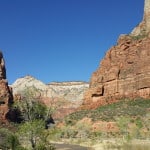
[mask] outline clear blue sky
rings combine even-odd
[[[120,34],[128,33],[142,20],[144,0],[0,0],[0,48],[4,55],[7,72],[7,77],[9,84],[13,83],[16,79],[27,75],[31,75],[36,78],[46,83],[53,81],[89,81],[92,74],[97,68],[106,51],[112,46],[116,44],[117,39]]]

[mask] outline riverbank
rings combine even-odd
[[[65,144],[54,144],[54,145],[56,148],[56,150],[95,150],[93,148],[85,147],[77,145]]]
[[[102,139],[104,140],[99,140],[92,142],[94,141],[89,141],[78,143],[74,141],[68,142],[70,141],[59,143],[54,143],[54,145],[56,148],[56,150],[121,150],[119,149],[124,150],[150,150],[150,140],[139,140],[135,139],[131,141],[127,141],[129,142],[119,139]]]

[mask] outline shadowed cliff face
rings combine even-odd
[[[0,52],[0,122],[5,122],[6,120],[6,116],[9,111],[9,107],[12,102],[12,97],[11,90],[8,85],[6,78],[6,72],[4,60],[2,52]]]
[[[6,73],[5,64],[2,52],[0,52],[0,79],[6,79]]]
[[[127,35],[121,35],[118,40],[117,45],[113,46],[112,48],[108,50],[105,56],[101,62],[99,67],[92,75],[90,83],[90,87],[85,94],[84,99],[84,103],[83,107],[92,108],[97,107],[101,105],[105,105],[117,101],[121,98],[126,97],[130,98],[139,97],[149,98],[150,96],[150,39],[150,0],[145,0],[145,4],[144,15],[143,21],[133,30],[131,34]]]

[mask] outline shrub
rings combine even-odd
[[[0,131],[0,149],[6,149],[17,150],[22,148],[20,145],[18,138],[16,135],[7,129],[5,128],[1,128]]]

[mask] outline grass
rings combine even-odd
[[[116,121],[116,117],[117,118],[121,116],[130,116],[131,118],[134,117],[141,117],[145,116],[150,108],[150,100],[145,100],[141,98],[140,98],[132,100],[129,99],[125,99],[119,101],[119,102],[104,106],[102,106],[94,110],[83,110],[76,112],[75,112],[71,114],[65,118],[66,122],[69,122],[73,124],[77,121],[78,121],[84,118],[85,117],[92,118],[93,121],[101,120],[106,121]]]
[[[103,106],[100,107],[94,110],[82,110],[73,113],[64,118],[65,122],[61,128],[59,126],[59,130],[54,129],[53,137],[57,136],[56,137],[57,140],[65,138],[72,139],[80,139],[82,136],[85,141],[89,139],[92,141],[96,141],[102,139],[109,139],[113,138],[125,140],[125,144],[117,144],[109,143],[105,145],[104,145],[107,150],[111,149],[122,150],[148,150],[149,145],[145,145],[141,146],[141,144],[137,145],[138,144],[132,144],[128,141],[132,141],[134,139],[150,139],[150,123],[149,125],[150,117],[150,99],[145,99],[140,98],[136,99],[122,99],[119,101],[115,103]],[[116,122],[116,126],[120,129],[116,132],[106,132],[102,130],[98,130],[94,131],[92,129],[92,125],[87,123],[87,124],[81,122],[79,121],[86,117],[91,118],[93,123],[97,121],[112,122]],[[137,149],[134,148],[137,147]]]
[[[131,35],[129,36],[134,40],[140,40],[148,36],[148,34],[147,34],[145,29],[143,29],[140,33],[140,34],[135,36]]]
[[[108,144],[104,145],[104,150],[150,150],[150,144],[141,144],[135,143],[137,144],[133,143],[135,144],[129,143],[125,143],[121,145],[120,145],[116,143],[106,143]]]

